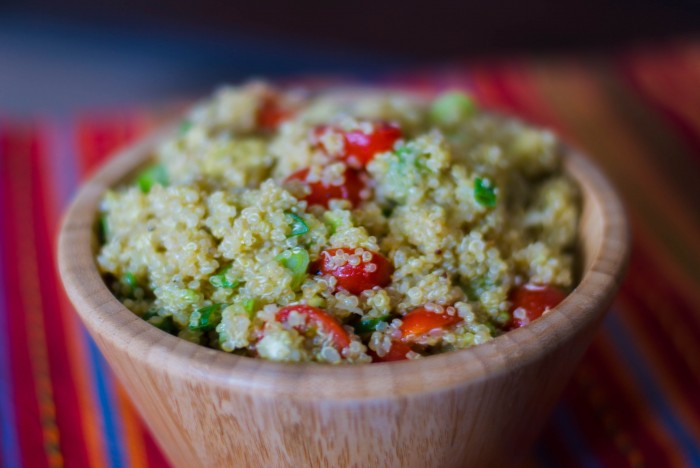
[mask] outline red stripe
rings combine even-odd
[[[143,435],[144,433],[144,443],[149,467],[158,468],[167,468],[171,465],[167,461],[162,452],[156,443],[148,428],[144,425]]]
[[[79,121],[78,128],[79,167],[81,175],[85,176],[94,170],[117,150],[124,146],[142,131],[143,123],[137,116],[117,115],[115,116],[87,116]]]
[[[81,409],[77,399],[77,392],[67,353],[65,324],[62,319],[59,301],[57,273],[53,262],[57,223],[56,206],[52,206],[46,201],[54,199],[55,188],[47,176],[52,170],[46,163],[48,155],[43,147],[39,147],[37,151],[32,151],[32,175],[33,225],[36,230],[36,244],[37,258],[41,260],[38,272],[41,291],[47,346],[49,350],[49,363],[54,399],[56,406],[56,417],[61,433],[61,451],[67,464],[74,466],[88,466],[88,460],[80,414]]]
[[[3,229],[5,240],[0,247],[3,251],[2,257],[4,264],[6,287],[8,334],[11,362],[14,406],[22,461],[24,466],[40,467],[49,466],[45,453],[40,414],[37,398],[37,389],[30,356],[27,330],[28,320],[21,294],[22,270],[19,265],[27,260],[20,257],[18,249],[18,223],[22,222],[16,210],[17,198],[30,195],[13,190],[21,185],[16,182],[28,176],[18,169],[18,159],[30,157],[31,145],[28,129],[14,126],[0,133],[0,141],[3,157],[0,161],[1,167],[0,174],[4,205],[2,211],[5,218]]]

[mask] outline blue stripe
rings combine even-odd
[[[687,430],[674,413],[674,409],[669,406],[667,399],[655,378],[650,372],[648,365],[622,323],[616,312],[612,311],[608,316],[605,325],[606,332],[610,335],[609,339],[618,354],[623,360],[625,365],[636,382],[636,386],[647,402],[647,409],[659,420],[662,425],[673,437],[685,456],[689,466],[700,466],[700,448],[694,438]]]
[[[15,424],[15,415],[13,401],[12,377],[11,373],[9,341],[7,337],[9,309],[7,297],[5,291],[6,286],[5,279],[6,274],[3,269],[4,264],[2,259],[3,251],[0,247],[0,466],[11,468],[21,467],[21,458]],[[0,246],[8,246],[7,241],[4,237],[4,229],[0,229]],[[0,154],[0,161],[6,155]],[[0,198],[0,206],[3,206],[3,200]],[[0,197],[2,197],[2,193],[0,189]]]
[[[86,341],[91,369],[94,380],[97,399],[103,424],[103,431],[107,460],[110,467],[119,468],[128,467],[128,457],[122,439],[123,432],[114,390],[114,383],[106,362],[92,339],[83,330],[83,336]]]
[[[600,461],[593,457],[593,450],[586,446],[584,437],[578,426],[577,426],[571,413],[562,403],[556,407],[553,417],[553,420],[558,434],[566,446],[567,451],[573,454],[580,466],[588,468],[596,468],[600,466]]]

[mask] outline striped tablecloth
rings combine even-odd
[[[700,43],[684,42],[626,51],[601,58],[518,60],[461,64],[397,74],[384,80],[408,86],[433,89],[465,88],[485,106],[505,110],[550,127],[592,155],[615,182],[626,202],[633,231],[631,266],[617,301],[561,400],[527,463],[533,466],[700,466]],[[77,114],[69,119],[48,118],[24,119],[0,118],[0,380],[0,466],[142,467],[167,465],[164,458],[74,314],[60,286],[54,261],[59,217],[79,183],[109,153],[140,135],[159,121],[152,109]]]

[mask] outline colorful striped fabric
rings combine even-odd
[[[386,81],[405,86],[433,89],[465,88],[485,106],[508,111],[550,127],[591,154],[615,182],[626,202],[633,231],[631,266],[618,299],[557,407],[527,464],[533,466],[700,466],[700,138],[700,43],[675,43],[656,48],[629,51],[602,59],[512,60],[482,64],[462,64],[387,77]],[[60,286],[54,261],[57,228],[61,213],[79,184],[109,153],[156,125],[156,113],[143,110],[102,114],[87,113],[74,119],[40,118],[21,121],[0,117],[0,213],[4,214],[0,236],[0,466],[155,467],[168,465],[74,314]]]

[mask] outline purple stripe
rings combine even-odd
[[[50,154],[48,158],[48,165],[51,169],[50,173],[57,198],[56,203],[60,213],[64,210],[79,184],[77,160],[76,135],[76,122],[72,117],[57,116],[51,118],[45,126]]]
[[[11,356],[9,346],[9,339],[7,335],[9,315],[9,309],[7,301],[5,275],[3,267],[4,263],[0,257],[0,466],[11,468],[21,467],[21,459],[18,438],[15,425],[15,417],[13,403],[13,393],[10,363]],[[4,234],[5,230],[0,228],[0,245],[4,245],[7,241]],[[2,198],[4,192],[0,189],[0,207],[5,205]],[[0,146],[0,161],[5,157]],[[3,130],[0,126],[0,136]],[[0,256],[2,255],[2,249],[0,249]]]

